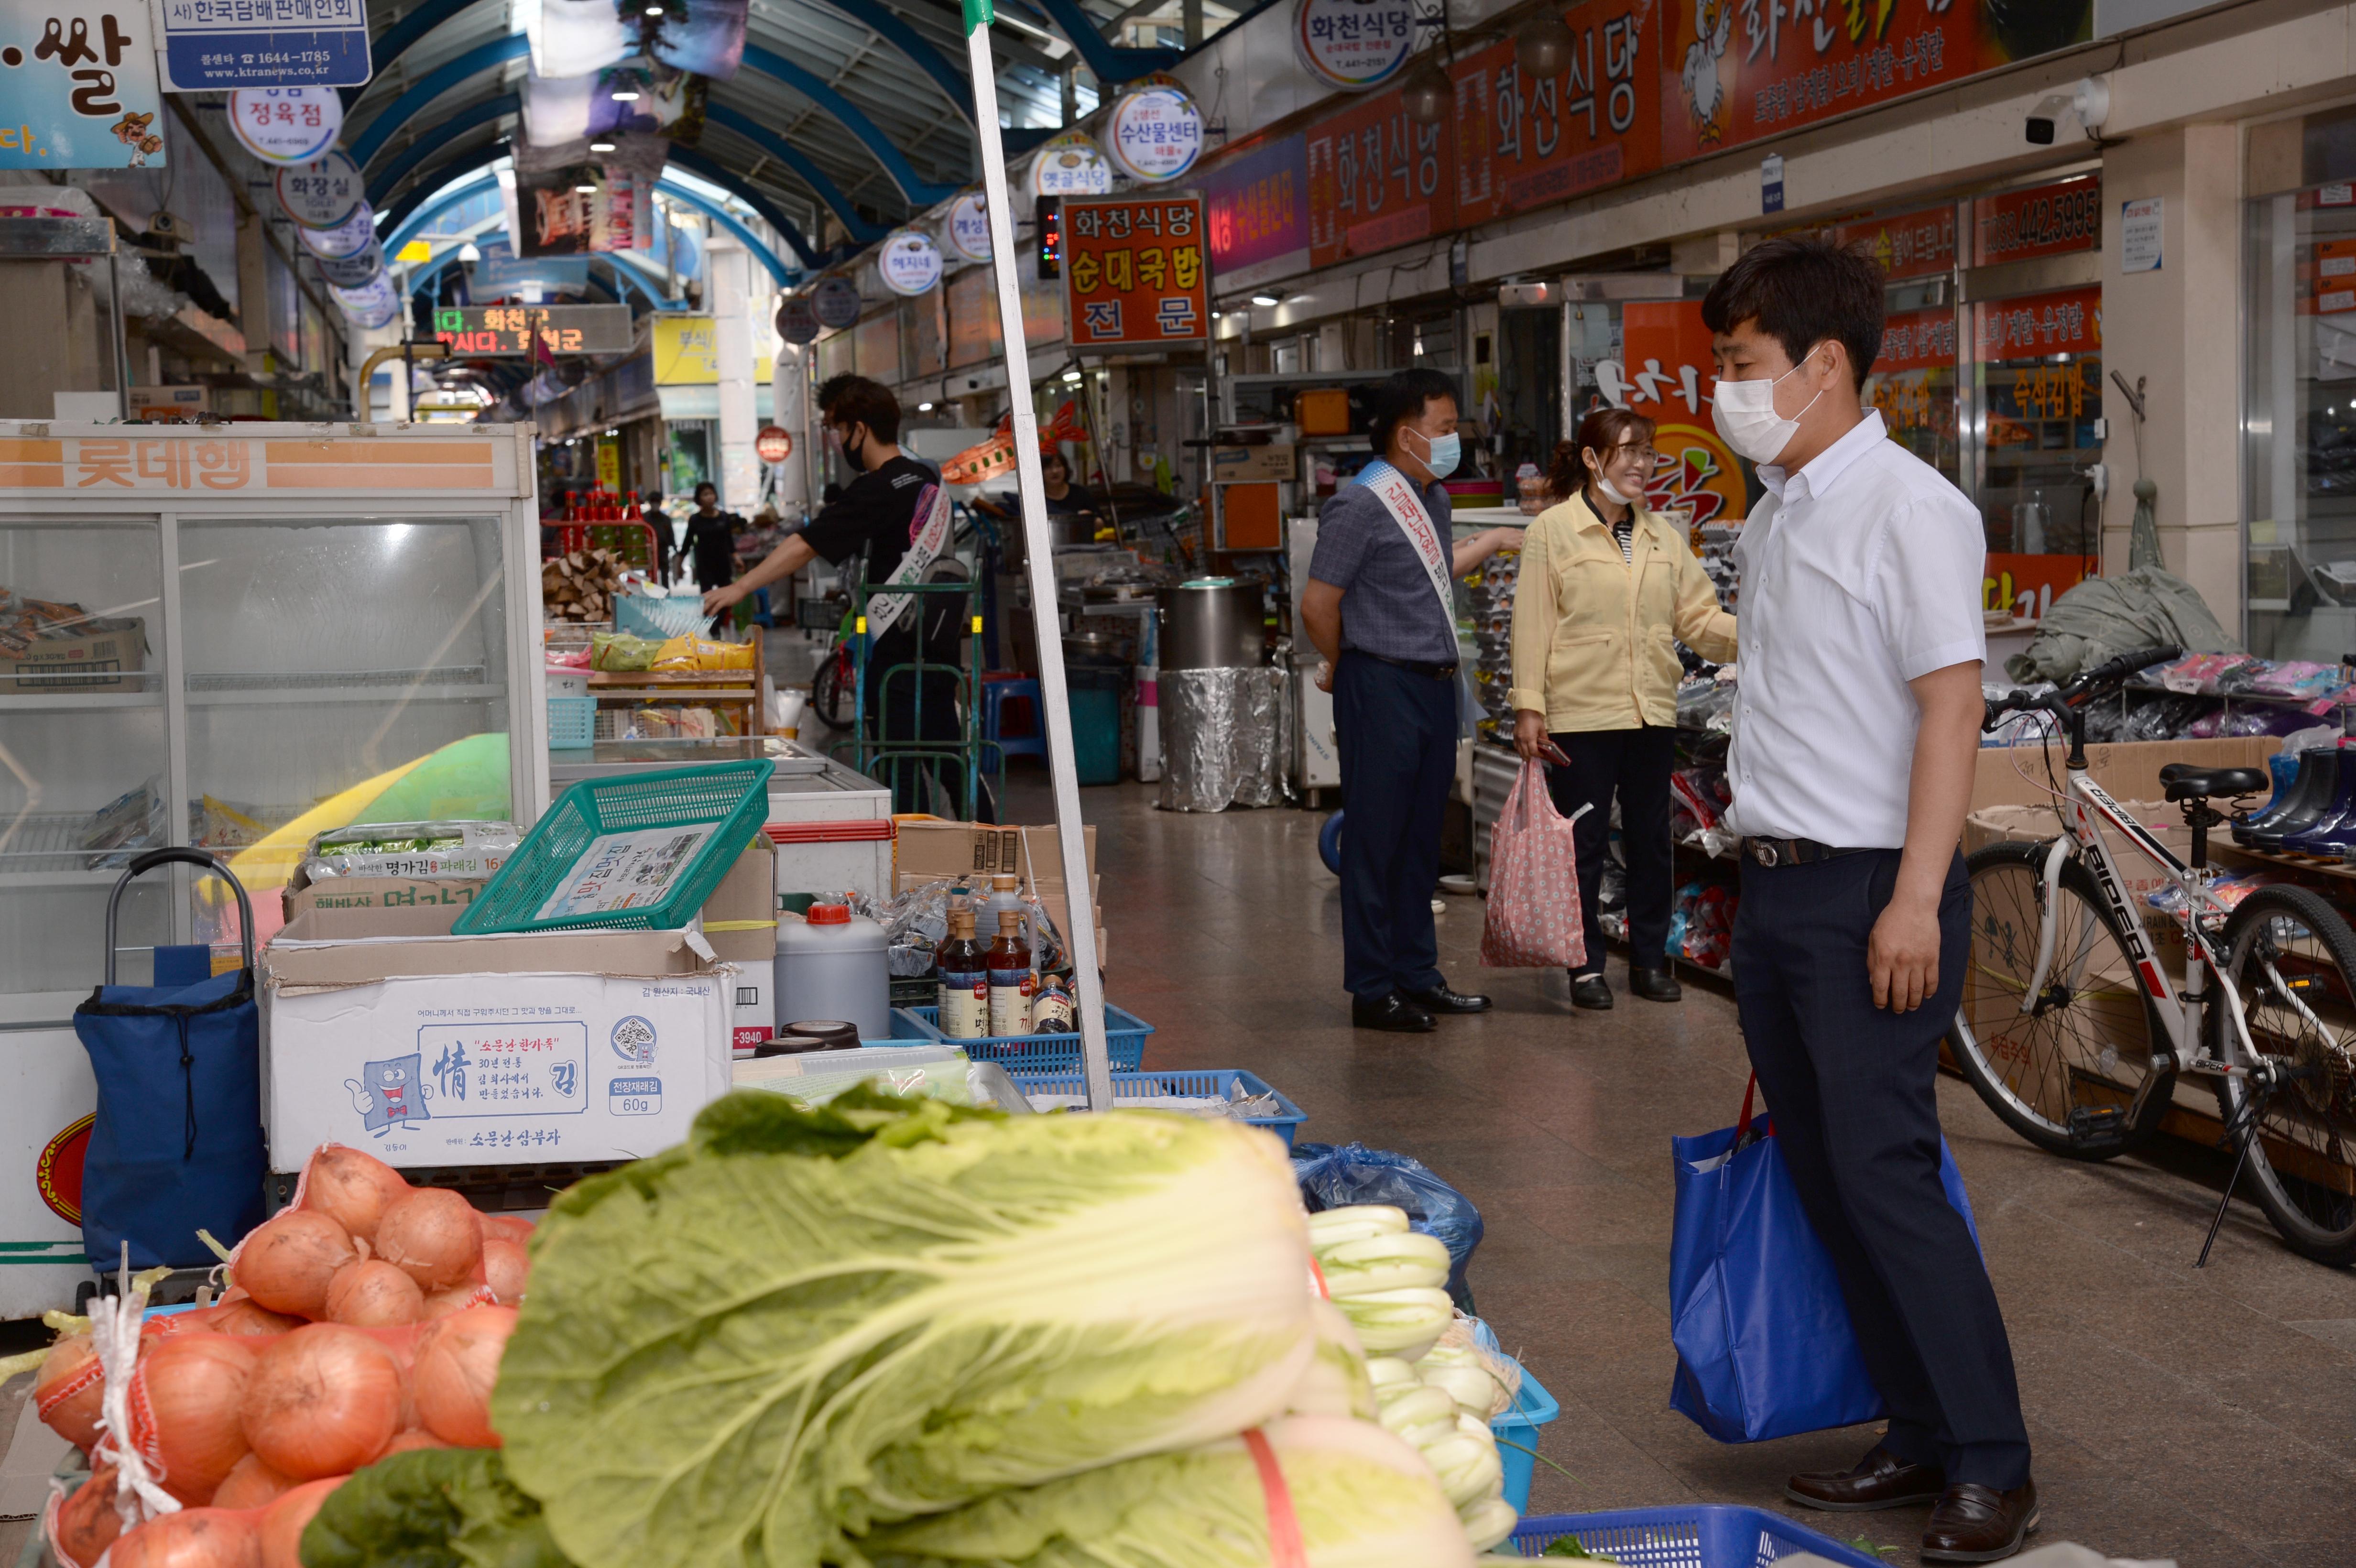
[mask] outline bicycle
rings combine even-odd
[[[2180,1074],[2211,1078],[2236,1162],[2196,1265],[2204,1267],[2244,1168],[2269,1219],[2294,1251],[2334,1266],[2356,1261],[2356,931],[2317,892],[2289,884],[2261,885],[2231,909],[2211,891],[2208,830],[2240,820],[2212,806],[2212,798],[2252,796],[2267,784],[2257,770],[2169,763],[2159,773],[2167,800],[2180,805],[2190,832],[2190,863],[2183,862],[2088,776],[2084,737],[2087,703],[2179,650],[2157,647],[2116,657],[2056,691],[2034,696],[2018,689],[1987,706],[1985,731],[2015,713],[2050,713],[2067,736],[2066,789],[2055,791],[2065,832],[2050,841],[1987,845],[1965,859],[1973,900],[1971,955],[1949,1044],[1961,1071],[1999,1118],[2034,1146],[2066,1157],[2102,1161],[2143,1147],[2158,1131]],[[2105,828],[2182,890],[2173,923],[2185,946],[2181,987],[2171,984],[2147,923],[2126,892]]]

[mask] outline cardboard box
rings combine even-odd
[[[2268,758],[2280,749],[2279,737],[2240,737],[2218,740],[2106,743],[2086,747],[2090,777],[2116,800],[2158,800],[2165,795],[2158,777],[2161,767],[2175,762],[2208,767],[2247,767],[2265,773]],[[1983,747],[1978,753],[1971,808],[1976,812],[1993,805],[2034,804],[2050,799],[2045,763],[2050,754],[2054,781],[2063,781],[2066,742],[2056,742],[2046,754],[2035,747]]]
[[[1297,449],[1292,445],[1273,443],[1262,445],[1229,445],[1215,447],[1212,452],[1214,482],[1290,481],[1299,477]]]
[[[775,1034],[775,1001],[772,987],[776,935],[776,847],[765,834],[756,836],[703,905],[701,918],[705,938],[720,959],[737,967],[732,981],[732,1044],[744,1047],[756,1045]]]
[[[1008,872],[1043,882],[1061,882],[1064,873],[1059,837],[1053,826],[997,826],[943,821],[904,821],[899,824],[894,864],[895,888],[917,881]],[[1082,830],[1090,874],[1097,872],[1097,829],[1091,824]]]
[[[71,636],[34,638],[21,653],[0,652],[0,690],[37,693],[63,693],[123,688],[123,675],[142,670],[146,649],[144,620],[136,617],[111,617]]]
[[[311,908],[282,932],[262,955],[262,1038],[266,1127],[275,1169],[294,1170],[318,1143],[334,1140],[362,1148],[397,1167],[536,1165],[638,1158],[681,1140],[701,1107],[730,1090],[731,967],[712,956],[707,939],[688,932],[526,933],[467,938],[434,933],[438,906],[404,906],[361,911]],[[326,933],[362,915],[383,933],[357,939]]]
[[[477,879],[339,878],[285,889],[282,895],[284,917],[289,923],[313,909],[374,911],[396,908],[434,909],[444,915],[438,934],[444,934],[485,883]]]
[[[2046,805],[2007,805],[1975,810],[1966,819],[1963,846],[1967,855],[1992,842],[2047,842],[2064,831],[2055,809]],[[2104,827],[2104,833],[2124,888],[2149,925],[2169,920],[2144,902],[2146,895],[2159,890],[2170,880],[2157,865],[2134,848],[2122,834]],[[2123,801],[2119,804],[2179,859],[2190,860],[2190,832],[2184,823],[2179,805],[2156,801]],[[2224,829],[2212,829],[2212,844],[2229,840]]]

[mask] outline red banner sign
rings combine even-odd
[[[1565,13],[1571,46],[1562,70],[1550,77],[1536,78],[1519,67],[1512,40],[1500,41],[1457,62],[1450,71],[1455,88],[1456,221],[1469,224],[1544,205],[1648,172],[1659,165],[1659,69],[1647,45],[1646,7],[1623,2],[1616,8],[1587,5]]]
[[[1974,266],[2097,249],[2102,227],[2100,176],[2084,176],[1978,197],[1974,201]]]
[[[1983,362],[2036,358],[2064,353],[2100,353],[2102,290],[2097,286],[2055,292],[1976,305],[1977,358]]]
[[[1664,458],[1645,493],[1655,509],[1685,512],[1692,524],[1740,521],[1747,510],[1747,495],[1740,464],[1716,432],[1708,409],[1713,376],[1710,333],[1702,320],[1700,301],[1630,303],[1623,307],[1623,350],[1626,360],[1620,385],[1603,385],[1605,396],[1656,421],[1655,448]]]
[[[1881,347],[1871,368],[1875,374],[1894,373],[1926,368],[1953,367],[1956,362],[1958,331],[1956,313],[1953,308],[1939,308],[1896,315],[1886,319]]]
[[[1068,333],[1074,348],[1204,341],[1210,325],[1204,207],[1200,196],[1095,198],[1066,197],[1063,212]]]
[[[1400,91],[1394,89],[1311,128],[1307,134],[1311,265],[1321,268],[1349,257],[1370,254],[1447,232],[1455,223],[1452,137],[1450,125],[1421,125],[1406,115]]]
[[[1662,155],[1670,163],[1789,131],[1850,111],[1957,81],[1970,75],[2091,37],[2092,6],[2065,0],[1998,4],[1977,0],[1712,0],[1664,5]]]
[[[1887,280],[1893,281],[1952,272],[1956,264],[1956,206],[1951,202],[1920,211],[1881,219],[1861,221],[1837,226],[1833,232],[1836,242],[1846,248],[1858,249],[1873,260]]]

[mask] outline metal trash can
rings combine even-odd
[[[1215,812],[1232,805],[1267,806],[1282,800],[1290,730],[1289,688],[1284,671],[1274,667],[1173,669],[1164,667],[1158,677],[1158,699],[1163,757],[1160,805],[1168,810]]]

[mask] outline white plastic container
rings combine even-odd
[[[780,1032],[791,1021],[813,1019],[842,1019],[857,1024],[862,1040],[884,1040],[890,1038],[889,977],[886,933],[876,922],[854,915],[845,904],[813,904],[805,921],[779,918],[773,971],[775,1016]]]

